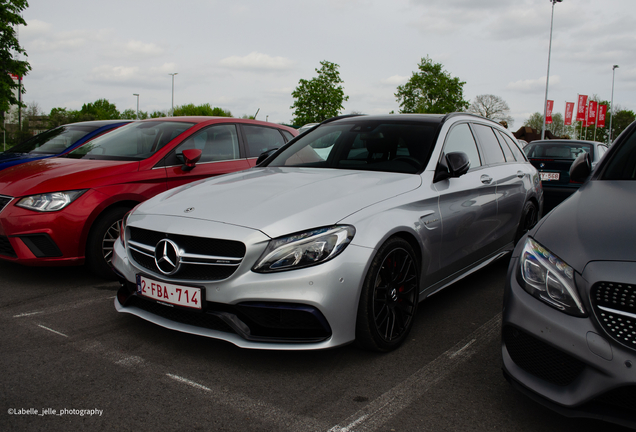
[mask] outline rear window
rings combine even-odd
[[[282,167],[301,167],[364,170],[410,173],[416,173],[422,170],[429,160],[438,123],[395,122],[376,120],[358,120],[325,124],[312,131],[305,134],[271,161],[267,166]]]
[[[592,146],[593,145],[580,143],[537,143],[539,144],[529,143],[524,149],[525,152],[528,158],[564,159],[574,160],[581,154],[587,152],[593,155]]]

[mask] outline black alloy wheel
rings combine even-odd
[[[367,275],[361,296],[358,314],[356,332],[356,343],[363,348],[378,351],[390,351],[398,347],[404,341],[410,330],[417,310],[419,290],[419,268],[414,251],[408,242],[401,238],[396,237],[390,239],[381,247],[373,261]]]

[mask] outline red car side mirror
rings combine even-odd
[[[199,149],[187,149],[182,152],[184,160],[184,165],[182,166],[182,170],[187,172],[192,170],[200,159],[203,152]]]

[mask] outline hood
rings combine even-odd
[[[533,236],[536,240],[562,259],[581,274],[588,261],[636,261],[636,231],[634,227],[636,188],[636,181],[622,181],[590,180],[569,198],[557,207],[542,220]]]
[[[59,158],[48,158],[25,163],[0,171],[0,195],[21,196],[43,193],[79,189],[84,189],[122,182],[120,176],[126,173],[138,171],[139,161],[122,161],[73,159]]]
[[[155,214],[202,219],[241,226],[260,230],[272,238],[317,227],[332,225],[363,208],[414,189],[421,185],[421,177],[416,175],[379,172],[326,169],[286,168],[256,168],[187,185],[164,193],[142,204],[136,211],[143,214]],[[185,214],[185,209],[195,208]]]

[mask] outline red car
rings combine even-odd
[[[137,204],[168,189],[200,179],[250,168],[255,165],[259,154],[283,145],[298,134],[294,128],[252,120],[217,117],[174,117],[146,120],[129,124],[95,139],[62,157],[39,160],[3,170],[0,174],[0,259],[27,265],[79,265],[86,263],[98,275],[105,278],[114,278],[110,265],[113,243],[118,238],[121,218]]]

